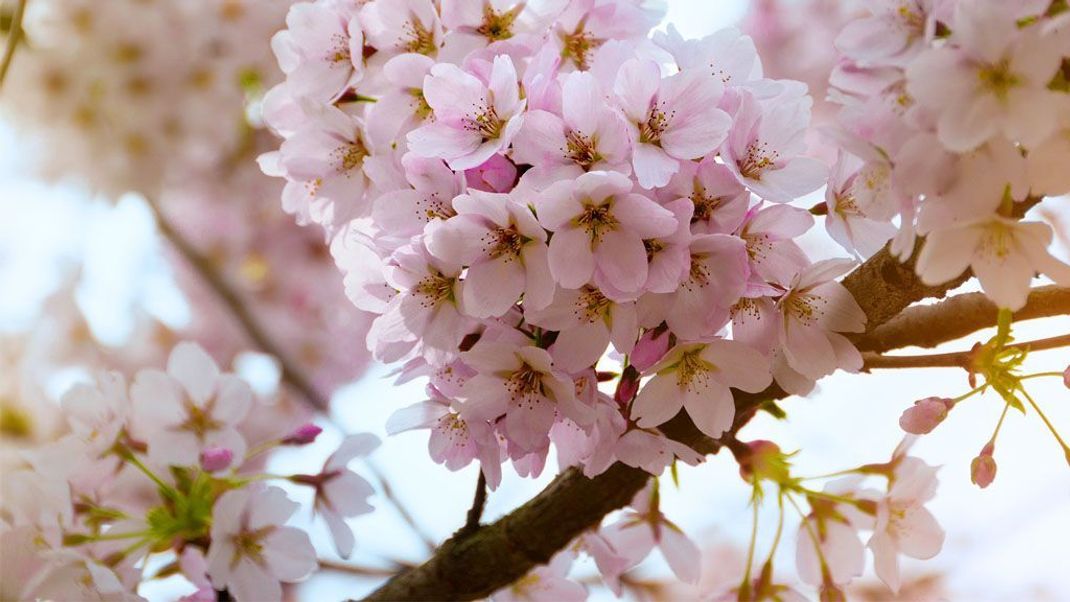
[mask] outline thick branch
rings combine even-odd
[[[428,562],[415,569],[399,574],[369,596],[367,600],[469,600],[485,596],[523,576],[535,566],[544,563],[582,532],[599,524],[604,515],[628,502],[651,476],[643,471],[617,463],[595,479],[587,479],[574,468],[564,472],[531,501],[494,523],[448,540]],[[844,279],[844,283],[868,317],[867,333],[871,332],[920,299],[943,296],[966,280],[966,274],[940,286],[925,286],[914,274],[912,262],[901,264],[884,249]],[[702,435],[682,413],[661,428],[667,435],[704,453],[716,453],[719,443]],[[776,385],[759,394],[746,394],[736,391],[737,418],[730,435],[747,422],[762,403],[787,396]]]
[[[912,307],[873,331],[856,339],[855,343],[862,349],[878,353],[910,346],[933,348],[945,342],[966,336],[982,328],[993,327],[997,324],[998,307],[981,293],[966,293],[936,304]],[[1042,286],[1032,291],[1025,306],[1013,315],[1014,322],[1058,315],[1070,315],[1070,288],[1054,286]]]

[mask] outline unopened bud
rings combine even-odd
[[[203,450],[200,455],[200,464],[202,469],[207,472],[215,472],[223,470],[229,467],[233,460],[233,453],[230,449],[219,447],[208,447]]]
[[[1064,385],[1068,388],[1070,388],[1070,366],[1068,366],[1063,374],[1063,379]]]
[[[634,398],[638,391],[640,382],[640,374],[634,366],[629,365],[625,369],[622,374],[617,388],[614,394],[614,400],[622,406],[626,405]]]
[[[743,479],[749,482],[768,480],[778,483],[786,483],[790,478],[790,472],[787,457],[774,442],[764,440],[757,440],[745,444],[745,451],[738,453],[733,449],[740,467],[740,473]]]
[[[645,332],[636,343],[629,357],[631,365],[641,372],[647,370],[661,359],[669,350],[670,335],[668,330],[649,329]]]
[[[913,406],[904,411],[899,420],[900,427],[908,433],[920,435],[929,433],[946,418],[950,409],[954,406],[955,402],[951,399],[934,397],[929,397],[915,402]]]
[[[992,483],[996,475],[997,467],[996,463],[993,457],[994,447],[994,443],[990,442],[982,449],[979,455],[972,460],[971,465],[971,481],[981,488],[985,488]]]
[[[289,435],[281,440],[284,445],[305,445],[314,442],[318,435],[322,432],[322,428],[312,423],[307,423],[300,426]]]

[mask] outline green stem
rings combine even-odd
[[[172,499],[176,499],[179,495],[177,491],[171,486],[167,484],[163,481],[137,458],[135,454],[129,451],[121,455],[125,460],[137,468],[158,486],[165,495]]]
[[[1042,411],[1039,406],[1028,393],[1024,388],[1021,391],[1028,401],[1040,417],[1049,430],[1061,446],[1066,456],[1070,459],[1070,448],[1058,433],[1054,426]]]

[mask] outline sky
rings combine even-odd
[[[940,469],[941,489],[930,507],[949,534],[942,554],[928,563],[904,561],[907,575],[936,570],[945,573],[953,598],[975,600],[1070,599],[1066,576],[1065,540],[1070,531],[1070,471],[1057,445],[1034,414],[1009,416],[996,451],[1000,471],[994,484],[983,491],[969,483],[969,464],[989,436],[1002,407],[999,399],[989,395],[963,402],[935,432],[918,440],[913,452]],[[145,205],[130,196],[114,206],[73,186],[36,181],[29,175],[11,131],[0,130],[0,236],[0,331],[19,327],[34,315],[44,294],[58,283],[61,261],[80,257],[85,260],[85,282],[78,299],[101,339],[119,341],[128,327],[129,303],[142,303],[167,320],[180,324],[189,315],[173,284]],[[794,398],[784,403],[790,418],[779,422],[763,415],[741,432],[741,439],[771,438],[787,451],[801,450],[794,459],[798,474],[819,474],[887,458],[902,436],[897,416],[915,400],[932,395],[953,397],[969,389],[961,370],[932,369],[835,376],[822,382],[818,391],[806,399]],[[423,399],[422,382],[393,386],[386,367],[376,367],[362,380],[338,392],[333,418],[343,431],[376,433],[385,441],[373,457],[425,531],[441,541],[462,525],[478,475],[474,467],[453,473],[429,461],[424,432],[387,437],[382,426],[392,411]],[[680,489],[663,485],[663,509],[702,547],[734,546],[742,553],[750,528],[749,491],[730,456],[723,454],[698,467],[680,469]],[[369,565],[389,557],[417,563],[423,556],[423,547],[391,509],[380,502],[380,510],[352,521],[359,545],[352,561]],[[747,2],[736,0],[669,0],[669,19],[685,37],[704,35],[741,17]],[[552,459],[544,476],[533,480],[507,476],[501,488],[490,495],[485,518],[497,518],[538,492],[554,475]],[[343,574],[325,573],[297,589],[302,599],[337,599],[365,594],[375,584]],[[1055,379],[1041,379],[1029,390],[1056,424],[1070,429],[1070,393]],[[321,460],[342,435],[330,429],[317,444],[278,459],[278,468]],[[1021,341],[1070,331],[1070,316],[1024,325],[1015,333]],[[1026,363],[1031,371],[1063,370],[1070,356],[1065,349],[1036,354]],[[796,532],[789,527],[777,558],[781,574],[791,576]],[[777,515],[772,505],[763,509],[758,554],[768,547]],[[161,583],[143,592],[152,599],[167,599],[175,593],[175,583]],[[807,244],[817,258],[837,253],[820,241],[820,226]],[[948,350],[962,350],[991,334],[984,332],[944,346]],[[665,575],[665,564],[658,557],[639,568],[646,575]],[[323,544],[323,525],[312,525]],[[711,574],[725,569],[711,564]],[[590,575],[590,565],[577,568]]]

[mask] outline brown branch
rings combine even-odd
[[[16,4],[11,19],[5,48],[3,56],[0,60],[0,86],[2,86],[11,65],[19,43],[22,39],[24,34],[22,23],[27,0],[16,0]]]
[[[607,513],[626,504],[651,476],[647,472],[618,463],[601,475],[589,480],[575,469],[568,469],[530,501],[501,519],[462,537],[450,538],[426,564],[396,576],[366,598],[370,600],[469,600],[485,596],[523,576],[535,566],[544,563],[585,530],[595,527]],[[926,298],[943,296],[966,280],[966,274],[940,286],[925,286],[913,272],[913,260],[903,265],[884,249],[844,279],[844,283],[868,317],[867,332],[871,332],[916,302]],[[704,453],[715,453],[721,444],[699,432],[682,413],[661,428],[667,435]],[[763,403],[787,396],[775,385],[760,394],[734,392],[737,409],[736,423],[726,436],[731,436],[750,419]]]
[[[903,368],[939,368],[956,367],[966,369],[970,367],[973,352],[967,351],[936,354],[900,356],[883,355],[872,353],[864,353],[865,363],[863,370]],[[1021,343],[1013,343],[1010,347],[1017,347],[1032,351],[1047,350],[1070,346],[1070,334]]]
[[[280,365],[282,379],[296,389],[307,403],[316,410],[326,412],[329,408],[329,399],[316,388],[284,350],[274,341],[247,308],[240,295],[215,267],[207,257],[200,253],[192,243],[172,225],[155,200],[146,197],[146,201],[153,213],[158,227],[161,232],[204,282],[212,289],[227,308],[254,345],[263,352],[275,357]]]
[[[855,343],[861,348],[878,353],[910,346],[932,348],[948,341],[964,337],[983,328],[997,326],[998,307],[981,293],[966,293],[936,304],[912,307],[871,332],[855,339]],[[1070,315],[1070,288],[1054,286],[1041,286],[1032,291],[1025,306],[1013,314],[1013,321],[1019,321],[1061,315]]]
[[[478,529],[482,518],[487,498],[487,485],[484,473],[480,470],[472,505],[466,516],[466,523],[462,528],[462,532],[469,533],[473,532]]]

